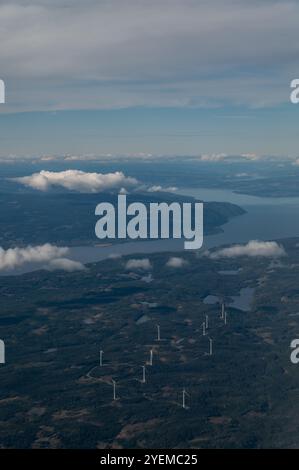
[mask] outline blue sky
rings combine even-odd
[[[4,0],[0,6],[0,76],[6,83],[6,105],[0,105],[0,155],[55,154],[110,154],[150,153],[154,154],[249,153],[297,156],[297,124],[299,120],[299,106],[292,105],[289,100],[291,80],[299,75],[298,64],[299,38],[298,33],[299,3],[291,0],[138,0],[60,0],[17,0],[10,2]]]
[[[129,154],[146,153],[157,154],[198,155],[204,153],[223,153],[234,154],[251,153],[282,156],[287,155],[297,156],[298,138],[299,107],[288,104],[275,108],[253,109],[224,107],[219,109],[157,108],[130,108],[119,110],[98,110],[21,113],[0,116],[0,128],[1,154],[27,155],[64,154],[78,155],[83,154]]]

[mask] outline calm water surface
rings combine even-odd
[[[241,216],[234,218],[222,227],[223,233],[204,237],[203,249],[211,248],[226,244],[239,243],[244,243],[254,239],[259,240],[269,240],[299,236],[299,198],[264,198],[234,193],[233,191],[217,189],[197,188],[199,189],[181,188],[177,193],[188,195],[204,201],[231,202],[242,207],[248,212]],[[157,252],[180,251],[184,249],[182,240],[157,240],[155,241],[146,241],[130,242],[105,246],[74,247],[70,249],[69,258],[86,263],[96,262],[115,255],[149,254]],[[0,274],[18,274],[38,269],[33,264],[16,271],[4,272]]]

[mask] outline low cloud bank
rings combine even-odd
[[[211,252],[206,252],[206,256],[212,259],[228,258],[232,258],[245,256],[250,257],[263,257],[276,258],[286,256],[286,253],[283,247],[274,241],[263,241],[253,240],[244,245],[236,245]]]
[[[27,264],[36,264],[43,268],[52,270],[59,269],[70,271],[85,269],[83,264],[73,261],[65,257],[70,250],[66,247],[59,247],[49,244],[43,244],[45,245],[33,246],[28,246],[24,248],[12,248],[5,250],[0,246],[0,271],[12,270],[23,266]]]
[[[159,185],[155,185],[150,187],[146,190],[149,192],[174,192],[179,188],[175,187],[167,187],[163,188],[163,187]]]
[[[187,261],[182,258],[178,257],[170,257],[166,264],[167,267],[176,268],[181,268],[187,265],[188,263]]]
[[[199,157],[199,160],[205,162],[220,162],[227,161],[225,162],[244,161],[252,161],[254,162],[262,160],[267,160],[272,158],[272,157],[254,154],[255,153],[246,153],[238,155],[231,155],[223,153],[218,153],[220,154],[204,154]]]
[[[51,271],[57,270],[61,270],[65,271],[70,272],[85,270],[85,266],[81,263],[67,258],[58,258],[50,261],[49,264],[44,268]]]
[[[126,270],[143,270],[148,271],[152,269],[152,266],[149,259],[148,258],[144,258],[142,259],[133,259],[129,260],[126,264]]]
[[[52,172],[43,170],[28,176],[12,178],[12,180],[28,187],[41,191],[47,191],[53,187],[61,187],[66,189],[83,193],[95,193],[112,190],[119,190],[126,186],[131,187],[137,185],[137,179],[130,177],[126,177],[123,172],[118,171],[111,173],[104,174],[100,173],[90,173],[79,170],[69,170],[58,172]]]

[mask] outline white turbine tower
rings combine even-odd
[[[101,349],[100,354],[100,365],[102,368],[103,364],[103,352]]]
[[[116,398],[116,384],[115,380],[112,379],[113,391],[113,399],[115,402]]]
[[[160,325],[157,325],[157,341],[161,341],[160,330]]]
[[[212,356],[213,354],[213,341],[210,337],[209,339],[209,355]]]
[[[205,328],[208,329],[209,327],[209,319],[208,315],[205,315]]]
[[[206,324],[204,321],[202,324],[203,334],[203,336],[206,336]]]
[[[183,409],[186,409],[187,408],[186,403],[186,396],[191,396],[186,392],[185,387],[182,392],[182,405]]]
[[[153,351],[151,348],[150,353],[149,365],[152,366],[153,364]]]
[[[227,322],[227,313],[225,310],[224,315],[224,323],[226,326]]]
[[[224,319],[225,307],[224,303],[222,303],[221,312],[221,319]]]
[[[142,366],[143,374],[142,379],[142,383],[146,383],[146,370],[145,366]]]

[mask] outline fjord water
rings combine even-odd
[[[236,193],[230,190],[199,188],[182,188],[176,193],[190,196],[202,201],[230,202],[238,205],[246,210],[245,214],[232,219],[222,227],[223,232],[217,234],[205,236],[202,250],[232,243],[245,243],[251,240],[272,240],[299,236],[299,198],[266,198]],[[71,249],[72,258],[86,263],[100,260],[115,254],[123,255],[173,251],[183,251],[183,241],[179,240],[146,241],[131,242],[105,247],[76,247]]]
[[[299,236],[299,198],[266,198],[236,193],[230,190],[201,188],[182,188],[176,193],[190,196],[202,201],[230,202],[238,205],[247,211],[244,215],[235,217],[221,227],[223,232],[204,237],[203,250],[223,245],[235,243],[245,243],[251,240],[272,240]],[[111,245],[107,243],[91,246],[80,246],[70,248],[69,258],[86,263],[96,262],[117,255],[148,254],[158,252],[184,251],[183,240],[169,240],[135,241]],[[15,271],[6,272],[2,271],[0,275],[20,274],[41,268],[41,266],[27,265]]]
[[[205,237],[204,244],[205,249],[225,244],[238,243],[244,243],[250,240],[271,240],[299,236],[299,197],[278,198],[270,197],[261,197],[236,193],[230,190],[201,188],[197,189],[182,188],[182,192],[197,199],[202,199],[205,201],[229,202],[240,206],[246,210],[246,214],[232,219],[222,227],[223,233]]]

